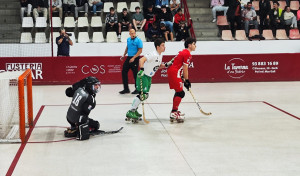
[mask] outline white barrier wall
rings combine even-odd
[[[198,55],[221,54],[250,54],[273,53],[300,53],[300,40],[274,40],[270,41],[197,41],[197,50],[191,54]],[[70,56],[121,56],[124,52],[127,43],[75,43],[70,49]],[[51,46],[48,42],[47,44],[0,44],[0,57],[24,57],[47,56],[51,56]],[[166,50],[164,55],[175,55],[184,48],[183,42],[166,42]],[[154,44],[151,42],[145,42],[143,51],[142,55],[151,51],[154,49]],[[54,44],[54,56],[56,56],[57,50],[57,46],[58,45]]]

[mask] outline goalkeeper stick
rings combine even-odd
[[[142,107],[143,115],[143,119],[145,123],[149,123],[149,122],[147,119],[146,121],[144,107],[144,103],[143,90],[142,77],[140,77],[140,81],[141,95]]]
[[[189,88],[189,91],[194,100],[195,103],[197,104],[198,108],[202,114],[207,115],[207,116],[213,114],[211,112],[205,113],[207,112],[204,112],[199,104],[199,103],[195,98],[191,90],[191,88]]]

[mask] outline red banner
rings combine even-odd
[[[189,77],[192,82],[228,82],[263,81],[300,81],[300,54],[255,54],[251,55],[194,55],[191,63],[189,67]],[[31,68],[33,73],[33,83],[36,85],[67,84],[71,84],[87,76],[95,76],[99,78],[103,84],[109,84],[122,83],[121,75],[123,62],[119,61],[119,57],[37,57],[29,58],[21,57],[13,58],[0,58],[0,70],[11,71]],[[153,79],[153,83],[167,83],[167,72],[165,68],[157,72]],[[128,72],[130,83],[133,83],[133,76],[131,71]],[[164,56],[164,62],[169,60],[174,56]]]

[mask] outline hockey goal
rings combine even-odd
[[[32,80],[31,69],[26,69],[28,70],[22,71],[4,72],[0,73],[0,142],[20,142],[24,143],[26,134],[28,127],[32,128],[33,124],[33,117],[32,94]]]

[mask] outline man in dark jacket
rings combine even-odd
[[[284,22],[283,15],[283,11],[280,7],[279,9],[279,4],[278,2],[274,2],[273,4],[273,8],[270,12],[269,17],[270,15],[270,25],[274,36],[276,36],[276,30],[279,29],[284,29]]]
[[[227,12],[227,16],[228,20],[230,22],[231,32],[232,30],[232,35],[235,36],[235,34],[236,29],[240,31],[242,22],[241,13],[241,5],[239,0],[227,0],[229,1],[225,1],[224,6],[228,3],[229,8]],[[235,23],[237,24],[237,28],[235,29]]]
[[[260,32],[261,34],[264,29],[268,29],[269,27],[269,15],[271,8],[270,1],[268,0],[260,0],[259,3],[259,8],[258,15],[260,18]]]
[[[42,12],[44,17],[47,19],[48,0],[32,0],[29,2],[32,6],[33,10],[33,14],[35,21],[38,16],[39,18],[39,13],[41,13]]]

